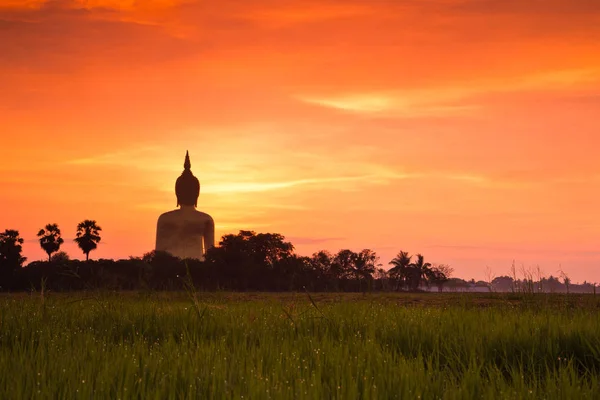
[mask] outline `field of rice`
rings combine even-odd
[[[539,398],[558,399],[600,398],[600,298],[591,295],[421,294],[343,294],[113,293],[100,292],[64,294],[0,294],[0,399],[60,398],[163,399],[354,399],[358,398],[403,399]]]

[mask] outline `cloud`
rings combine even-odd
[[[146,0],[142,1],[130,0],[0,0],[0,10],[25,11],[44,11],[46,12],[60,10],[91,10],[95,9],[108,10],[130,11],[155,10],[162,10],[177,7],[188,0]]]
[[[137,163],[133,163],[132,160],[139,157],[141,155],[148,155],[148,153],[156,152],[162,149],[160,146],[142,146],[109,153],[101,154],[96,156],[72,159],[65,162],[66,164],[81,165],[119,165],[124,166],[126,165],[136,167]],[[150,163],[146,163],[145,166],[150,167],[154,165]]]
[[[337,157],[328,156],[328,148],[306,155],[293,149],[281,150],[285,143],[279,143],[276,148],[271,148],[268,141],[254,140],[245,145],[242,141],[236,146],[229,146],[227,141],[220,142],[224,149],[212,149],[210,143],[205,144],[205,154],[192,151],[192,169],[201,181],[203,195],[229,199],[233,195],[258,195],[271,192],[295,193],[319,190],[354,191],[367,187],[382,186],[397,186],[400,181],[418,181],[427,185],[458,184],[484,188],[511,189],[547,185],[597,181],[593,174],[585,177],[558,173],[551,174],[541,170],[471,170],[463,168],[419,164],[409,168],[399,163],[387,163],[382,157],[382,149],[363,147],[339,147]],[[110,183],[126,186],[132,181],[147,188],[154,187],[159,193],[172,193],[174,181],[181,171],[181,159],[172,160],[172,154],[164,151],[170,144],[158,144],[150,146],[141,144],[133,148],[67,161],[67,165],[102,168],[113,174],[119,170],[127,171],[130,179]],[[285,203],[269,202],[261,205],[261,209],[280,208],[300,210],[304,207],[300,205],[290,206],[287,199]],[[228,162],[221,157],[212,158],[218,154],[228,154]],[[143,207],[159,209],[159,203]],[[202,165],[196,163],[200,158]]]
[[[1,59],[4,68],[26,67],[36,71],[99,66],[140,66],[190,58],[203,61],[219,59],[231,68],[232,61],[243,60],[248,71],[270,70],[267,76],[282,74],[281,63],[288,64],[284,75],[307,81],[318,80],[321,85],[343,79],[356,85],[394,81],[409,84],[429,79],[434,75],[449,76],[463,72],[467,78],[475,71],[494,74],[508,68],[510,73],[539,56],[526,57],[532,40],[560,35],[566,42],[557,42],[554,53],[564,51],[567,42],[573,50],[600,35],[596,2],[589,0],[575,2],[551,0],[543,5],[525,1],[384,1],[299,1],[285,2],[266,0],[247,2],[228,0],[218,2],[159,0],[116,0],[4,1],[0,13],[0,40],[4,45]],[[459,51],[462,57],[450,57]],[[555,64],[576,59],[558,60]],[[358,70],[363,76],[355,76]]]
[[[408,97],[380,94],[372,94],[366,93],[345,96],[333,97],[324,97],[298,96],[297,99],[303,102],[348,112],[352,112],[362,114],[368,114],[382,117],[401,118],[421,118],[431,116],[439,116],[468,115],[479,108],[473,105],[449,104],[431,104],[421,103]]]
[[[378,177],[377,175],[365,175],[361,176],[344,176],[316,178],[309,178],[276,182],[238,182],[218,183],[210,186],[203,191],[208,194],[246,193],[261,192],[289,189],[301,186],[318,187],[335,187],[339,184],[343,185],[348,183],[361,182],[369,182]]]
[[[149,63],[159,63],[201,53],[207,48],[199,41],[181,37],[156,21],[147,18],[142,15],[136,16],[116,6],[117,2],[105,2],[85,3],[73,1],[49,1],[20,9],[0,9],[0,40],[3,44],[3,50],[0,54],[0,63],[4,69],[11,69],[35,71],[75,71],[101,64],[113,64],[113,66],[142,66]]]
[[[304,189],[311,190],[318,188],[342,190],[353,190],[360,185],[385,185],[395,180],[416,178],[414,173],[407,173],[365,159],[372,152],[367,148],[362,148],[356,153],[352,147],[345,148],[338,146],[338,157],[331,157],[326,149],[313,152],[309,156],[290,147],[286,147],[286,140],[278,144],[276,137],[261,140],[260,136],[246,136],[247,141],[236,138],[230,140],[222,139],[216,142],[208,141],[201,146],[190,149],[192,161],[192,169],[202,182],[202,193],[208,195],[218,195],[245,194]],[[145,174],[145,182],[155,181],[158,190],[171,193],[173,181],[181,172],[182,160],[178,157],[173,161],[173,153],[165,151],[177,145],[165,141],[151,145],[138,144],[136,147],[69,160],[66,165],[101,168],[113,171],[121,169],[127,171],[137,171],[141,174],[151,172],[152,176]],[[223,159],[223,154],[227,154],[227,158]]]
[[[459,13],[469,14],[488,15],[491,13],[529,15],[542,15],[572,14],[584,16],[588,16],[595,13],[600,13],[600,4],[595,0],[580,0],[576,1],[560,0],[529,1],[513,0],[449,0],[451,1],[441,2],[447,10]]]
[[[248,195],[272,192],[294,192],[319,190],[354,191],[365,187],[395,185],[400,181],[412,180],[426,182],[447,181],[483,187],[512,187],[520,183],[525,184],[530,181],[525,179],[517,180],[515,176],[492,175],[457,169],[442,169],[438,166],[421,166],[409,169],[397,164],[389,164],[376,160],[381,157],[379,149],[363,146],[337,147],[337,157],[331,157],[327,148],[306,155],[293,149],[281,150],[285,143],[279,143],[276,148],[271,148],[269,142],[254,138],[246,144],[241,142],[234,146],[227,141],[220,142],[224,150],[212,149],[210,143],[206,143],[204,154],[192,151],[192,169],[202,182],[202,195],[215,196]],[[134,148],[67,161],[73,165],[109,168],[112,172],[119,169],[136,170],[140,173],[152,172],[152,179],[145,175],[145,185],[155,184],[157,189],[164,193],[172,193],[174,180],[181,171],[181,161],[171,161],[171,155],[163,151],[169,144],[151,146],[141,145]],[[213,154],[228,154],[229,162],[218,157],[213,161]],[[195,163],[197,159],[202,159],[202,166]],[[240,180],[240,175],[246,179]]]
[[[462,85],[449,86],[445,85],[434,87],[414,89],[409,88],[367,93],[357,93],[334,95],[296,95],[296,99],[303,102],[329,108],[362,114],[368,114],[385,118],[399,118],[410,117],[421,118],[429,116],[456,116],[473,114],[482,107],[480,96],[485,95],[503,94],[522,91],[543,90],[549,91],[600,83],[600,68],[587,68],[583,69],[552,70],[543,71],[511,79],[471,79]]]
[[[287,28],[294,25],[303,25],[318,22],[328,22],[341,19],[363,17],[373,14],[376,10],[365,2],[361,4],[347,2],[341,3],[305,1],[297,4],[291,3],[280,3],[272,4],[268,7],[260,6],[255,10],[240,14],[239,18],[250,20],[268,28],[276,29]]]
[[[45,4],[47,0],[0,0],[0,11],[5,10],[26,10],[37,9],[41,8]]]

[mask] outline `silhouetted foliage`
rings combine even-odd
[[[283,289],[288,285],[287,279],[293,280],[295,276],[286,276],[284,271],[289,268],[289,264],[298,261],[293,252],[293,245],[285,240],[282,235],[269,233],[263,234],[257,234],[252,231],[240,231],[238,235],[231,234],[223,236],[219,246],[209,250],[206,255],[206,263],[223,271],[219,283],[230,289],[247,290],[267,290],[274,286]]]
[[[453,270],[450,266],[443,264],[439,264],[441,265],[434,266],[429,270],[428,277],[429,282],[437,287],[439,292],[443,291],[444,284],[449,280],[451,274],[452,274]]]
[[[61,232],[57,224],[47,224],[44,228],[39,231],[37,235],[39,237],[40,245],[44,251],[48,254],[48,259],[50,262],[51,255],[59,250],[64,241],[61,236]]]
[[[412,256],[410,256],[408,252],[400,251],[396,257],[390,261],[390,264],[394,266],[389,270],[389,274],[391,279],[396,282],[396,290],[400,290],[402,288],[408,283],[409,279],[409,270],[412,260]]]
[[[332,269],[335,277],[339,279],[350,279],[354,277],[353,271],[353,267],[355,259],[355,253],[348,249],[341,250],[334,256],[332,264]]]
[[[444,288],[463,291],[478,290],[487,287],[488,283],[450,277],[453,271],[451,267],[442,264],[433,266],[418,254],[414,257],[402,250],[390,263],[393,267],[388,271],[380,268],[379,257],[371,249],[364,249],[359,252],[343,249],[334,254],[327,251],[316,252],[310,257],[295,255],[293,245],[280,234],[245,231],[223,236],[219,246],[208,250],[205,261],[194,259],[180,259],[166,252],[153,251],[124,260],[71,260],[65,252],[54,252],[48,261],[35,261],[21,269],[25,258],[21,256],[23,240],[17,231],[8,230],[0,234],[0,286],[4,290],[24,290],[39,289],[43,281],[46,289],[56,291],[109,289],[114,290],[182,290],[190,287],[190,282],[197,290],[268,291],[311,291],[422,290],[434,285],[440,291]],[[551,276],[543,279],[535,287],[543,287],[550,291],[595,292],[597,284],[574,285],[563,276],[563,282]],[[94,221],[85,221],[78,225],[78,239],[88,252],[95,248],[100,239],[100,229]],[[521,291],[531,285],[529,276],[520,281],[504,275],[492,280],[494,288]]]
[[[293,245],[280,234],[241,231],[235,235],[224,235],[218,247],[208,250],[205,261],[190,259],[182,260],[166,252],[154,251],[145,254],[141,257],[124,260],[106,260],[88,261],[70,260],[61,253],[55,254],[49,262],[34,262],[24,269],[19,280],[19,289],[38,288],[43,280],[49,290],[92,290],[100,288],[119,290],[137,289],[160,290],[181,290],[187,285],[190,278],[195,288],[202,290],[273,291],[354,291],[372,289],[374,272],[379,258],[373,250],[365,249],[357,253],[347,249],[342,250],[334,255],[324,251],[317,253],[311,257],[303,257],[295,254]]]
[[[358,253],[354,253],[353,257],[353,261],[352,270],[354,274],[359,285],[359,291],[362,287],[362,282],[366,282],[369,287],[371,286],[373,275],[376,269],[379,258],[375,252],[369,249],[365,249]]]
[[[499,276],[501,277],[496,277],[491,281],[491,285],[494,290],[507,291],[511,291],[515,288],[515,283],[513,278],[508,276]]]
[[[75,241],[86,256],[86,261],[89,260],[89,253],[97,248],[97,246],[101,239],[100,234],[101,229],[94,220],[85,220],[77,225],[77,230],[76,237]]]
[[[425,278],[429,276],[431,272],[431,264],[424,261],[424,256],[420,254],[416,254],[417,261],[410,264],[408,270],[408,286],[411,291],[416,291],[419,287]]]
[[[69,255],[65,252],[63,251],[59,251],[51,256],[50,258],[50,262],[52,263],[59,264],[68,262],[70,259]]]
[[[395,258],[390,261],[392,268],[388,271],[388,275],[391,281],[395,282],[395,289],[398,290],[405,288],[411,291],[417,291],[424,283],[428,288],[431,284],[437,286],[439,291],[442,291],[443,287],[448,281],[453,269],[447,265],[440,265],[434,266],[424,261],[424,256],[420,254],[415,255],[416,259],[413,263],[413,257],[408,252],[400,251]]]
[[[333,255],[327,251],[320,251],[313,254],[311,258],[308,260],[310,272],[314,278],[311,287],[322,287],[326,290],[338,290],[338,278],[333,268]]]
[[[0,288],[5,289],[12,285],[15,277],[15,273],[21,268],[26,260],[26,258],[22,256],[22,245],[24,241],[20,236],[18,231],[8,229],[1,233],[0,234]]]

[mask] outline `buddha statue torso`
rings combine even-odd
[[[196,210],[200,187],[199,181],[193,175],[190,170],[191,166],[188,153],[185,160],[183,173],[176,181],[176,194],[180,208],[163,214],[158,218],[156,241],[156,251],[165,251],[181,259],[190,258],[203,260],[206,251],[214,246],[214,221],[210,215]]]

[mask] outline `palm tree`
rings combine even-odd
[[[97,244],[100,242],[101,238],[98,233],[102,230],[97,224],[95,220],[85,220],[77,225],[77,230],[76,237],[75,241],[86,256],[86,261],[89,260],[89,253],[97,248]]]
[[[358,253],[355,253],[353,259],[354,263],[353,268],[353,272],[359,285],[359,290],[361,290],[361,281],[365,280],[369,281],[372,277],[376,269],[377,263],[379,260],[379,258],[375,252],[369,249],[365,249]]]
[[[61,232],[57,224],[47,224],[44,228],[39,231],[37,235],[39,237],[40,245],[44,251],[48,254],[48,260],[51,261],[51,255],[59,250],[64,241],[61,236]]]
[[[423,255],[417,253],[417,261],[409,265],[409,285],[412,291],[417,290],[420,285],[423,278],[431,274],[431,263],[425,263]]]
[[[406,283],[408,276],[408,271],[411,264],[412,256],[410,256],[408,252],[400,251],[396,257],[388,263],[394,266],[389,270],[389,274],[392,279],[396,281],[396,290],[397,290]]]

